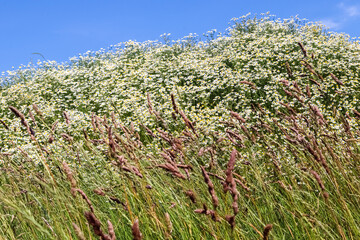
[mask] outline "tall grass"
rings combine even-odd
[[[206,43],[179,41],[172,44],[148,43],[127,43],[127,47],[119,52],[108,52],[80,57],[68,65],[50,65],[46,63],[22,81],[1,90],[1,163],[0,188],[1,236],[8,239],[314,239],[356,239],[360,238],[359,217],[359,156],[358,71],[358,43],[349,41],[342,35],[326,35],[320,25],[299,23],[295,20],[275,21],[265,16],[261,19],[247,17],[236,19],[228,37],[220,36]],[[21,70],[13,78],[21,76]]]

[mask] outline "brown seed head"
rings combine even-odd
[[[201,167],[202,173],[204,177],[205,182],[208,186],[208,190],[212,198],[212,200],[214,208],[215,208],[219,205],[219,201],[217,196],[215,192],[214,186],[205,169],[202,165]]]
[[[263,240],[268,240],[270,232],[273,227],[273,226],[272,224],[268,224],[264,227],[263,236]]]
[[[174,95],[175,94],[171,94],[171,97],[173,109],[175,113],[179,113],[178,107],[177,107]]]
[[[305,57],[307,57],[307,52],[302,43],[300,42],[298,42],[298,46],[299,45],[304,56]]]
[[[195,193],[191,190],[187,190],[185,193],[190,199],[193,203],[196,203],[196,198]]]
[[[140,240],[142,239],[142,235],[139,228],[139,223],[138,219],[135,219],[134,223],[133,224],[132,229],[133,239],[136,240]]]
[[[63,166],[63,168],[67,177],[67,178],[71,185],[71,188],[76,188],[77,184],[75,179],[73,178],[73,174],[70,168],[66,162],[64,160],[62,164]]]
[[[167,229],[169,236],[172,232],[172,224],[169,213],[166,212],[165,214],[165,218]]]
[[[147,94],[147,101],[150,115],[151,114],[153,114],[153,109],[150,96],[148,92]]]
[[[100,236],[102,240],[113,240],[101,230],[101,223],[96,217],[93,212],[84,212],[85,216],[89,224],[93,227],[93,232],[94,230],[95,235]]]
[[[116,237],[113,225],[109,220],[107,221],[108,227],[108,231],[110,239],[111,240],[116,240]]]
[[[63,114],[67,125],[71,124],[70,123],[70,119],[68,113],[65,111],[64,110]]]

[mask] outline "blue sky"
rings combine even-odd
[[[160,39],[160,35],[164,33],[171,33],[171,39],[177,39],[192,33],[200,35],[212,29],[224,32],[231,18],[241,16],[250,12],[259,14],[269,12],[280,18],[288,18],[295,15],[314,21],[321,21],[330,27],[332,31],[344,32],[354,37],[360,36],[360,1],[348,0],[339,1],[331,0],[304,0],[300,1],[286,0],[267,0],[246,1],[224,0],[141,0],[133,1],[88,0],[84,1],[76,0],[0,0],[0,73],[31,61],[36,62],[40,56],[32,53],[41,53],[46,59],[61,62],[65,61],[72,57],[90,50],[95,51],[122,42],[130,40],[144,41]]]

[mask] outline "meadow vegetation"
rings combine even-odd
[[[165,34],[162,41],[135,42],[131,41],[96,52],[88,52],[61,64],[49,61],[21,68],[2,77],[0,106],[0,235],[7,239],[298,239],[360,239],[360,150],[359,146],[360,138],[360,46],[358,40],[342,34],[328,32],[323,26],[295,18],[280,20],[267,15],[257,17],[247,16],[234,19],[230,28],[223,34],[213,30],[205,34],[202,40],[194,34],[172,42]]]

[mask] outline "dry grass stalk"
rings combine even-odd
[[[203,147],[201,147],[198,153],[198,156],[203,156],[203,155],[205,152],[205,148]]]
[[[225,192],[230,191],[233,198],[233,202],[232,205],[234,213],[235,216],[239,211],[238,204],[238,202],[237,204],[238,198],[238,194],[239,194],[236,188],[236,183],[233,177],[232,170],[233,172],[236,160],[237,151],[234,149],[231,154],[230,159],[228,163],[228,166],[225,172],[226,176],[227,176],[224,183],[224,190]]]
[[[237,151],[234,149],[231,153],[229,162],[228,163],[227,170],[226,168],[225,174],[228,176],[232,176],[232,172],[234,169],[235,164],[236,160]]]
[[[64,160],[62,164],[62,165],[68,180],[70,182],[71,186],[71,188],[76,188],[77,184],[75,178],[74,180],[73,174],[70,168],[66,162]]]
[[[174,94],[171,94],[171,99],[174,112],[178,114],[179,112],[178,107],[177,107],[175,99]]]
[[[293,96],[292,92],[289,91],[285,89],[283,89],[285,93],[291,97],[293,97]]]
[[[97,132],[96,121],[95,115],[92,111],[91,116],[91,124],[93,128],[93,131],[96,132]]]
[[[314,177],[318,183],[321,189],[324,190],[325,190],[325,187],[320,177],[316,171],[312,170],[310,170],[310,172]]]
[[[112,136],[112,130],[111,125],[108,129],[108,136],[110,151],[110,152],[113,157],[116,153],[116,144]]]
[[[123,170],[127,172],[130,172],[136,175],[141,178],[143,178],[143,176],[138,168],[137,168],[133,166],[128,165],[128,163],[126,159],[122,156],[116,155],[116,161],[113,162],[113,164],[117,166]]]
[[[303,54],[306,59],[307,56],[307,52],[305,48],[301,42],[298,42],[299,47],[300,47]]]
[[[192,133],[190,132],[185,129],[182,133],[183,135],[192,140],[194,140],[195,139]],[[189,139],[184,138],[187,140]]]
[[[19,110],[12,106],[9,106],[9,109],[19,118],[20,118],[22,125],[26,127],[28,133],[32,140],[35,140],[35,133],[31,127],[30,127],[25,118],[25,117]]]
[[[319,83],[315,80],[311,78],[309,78],[310,81],[314,83],[319,87],[321,87],[320,83]]]
[[[311,98],[311,93],[309,85],[307,85],[306,88],[306,93],[308,98]]]
[[[127,159],[126,161],[125,157],[119,155],[115,156],[117,157],[117,162],[115,163],[119,166],[122,166],[127,164]]]
[[[55,139],[53,135],[50,135],[49,140],[48,138],[48,143],[52,143]]]
[[[250,192],[250,189],[245,185],[246,184],[242,182],[244,181],[245,183],[245,179],[241,176],[240,175],[233,172],[234,175],[240,178],[241,179],[234,178],[235,182],[239,183],[242,188],[248,192]]]
[[[101,224],[99,220],[96,217],[93,212],[85,212],[85,216],[88,222],[93,228],[94,234],[102,238],[100,239],[102,240],[113,240],[101,230]]]
[[[257,89],[255,84],[251,82],[247,81],[241,81],[238,83],[245,84],[251,86],[251,88],[256,90]]]
[[[119,125],[123,132],[124,132],[126,139],[128,139],[130,142],[130,137],[131,133],[129,129],[125,126],[120,124],[121,125]]]
[[[110,239],[111,240],[116,240],[116,237],[113,225],[110,220],[107,221],[108,227],[108,232]]]
[[[289,112],[290,113],[296,116],[297,114],[295,110],[290,106],[289,105],[289,104],[281,102],[278,102],[285,107],[286,107],[286,108]]]
[[[183,141],[179,138],[174,137],[172,141],[172,149],[180,153],[181,154],[182,154],[183,148]]]
[[[272,224],[268,224],[264,227],[263,236],[263,240],[268,240],[269,238],[270,231],[272,230],[273,226]]]
[[[239,143],[243,143],[243,137],[237,133],[234,132],[230,130],[226,130],[227,133],[238,140],[239,141],[241,142]]]
[[[70,119],[68,113],[65,111],[63,111],[63,114],[67,125],[71,124],[70,123]]]
[[[320,159],[320,162],[321,164],[324,168],[329,175],[330,173],[331,172],[329,167],[321,150],[318,145],[317,141],[316,141],[315,137],[312,137],[312,143],[316,151],[317,152]]]
[[[98,195],[103,196],[105,196],[105,194],[102,189],[94,189],[93,192]]]
[[[186,169],[188,169],[192,170],[194,168],[190,165],[181,164],[177,164],[175,165],[179,168]]]
[[[108,121],[105,115],[104,116],[102,122],[106,129],[110,128],[109,127]]]
[[[123,202],[117,198],[113,196],[109,196],[109,199],[114,202],[118,204],[122,205],[123,209],[128,212],[129,212],[129,209],[127,205]]]
[[[235,216],[237,215],[231,215],[233,216],[226,215],[228,216],[225,216],[226,221],[229,223],[232,229],[233,230],[235,226]]]
[[[88,134],[85,129],[81,130],[83,131],[84,138],[88,141],[90,141]]]
[[[56,129],[57,125],[59,121],[57,119],[53,124],[51,130],[53,133]]]
[[[265,122],[261,120],[260,123],[261,121],[261,127],[267,130],[267,131],[272,133],[274,129],[268,124]]]
[[[303,65],[313,74],[316,76],[317,76],[317,74],[310,64],[307,62],[305,61],[301,64]]]
[[[159,128],[157,129],[160,134],[160,137],[171,145],[172,144],[172,140],[170,135],[164,131],[163,131]]]
[[[142,124],[141,125],[151,137],[156,138],[156,136],[149,128]]]
[[[38,107],[35,103],[33,104],[32,105],[32,106],[34,110],[36,113],[37,114],[40,116],[42,116],[43,115],[41,111],[40,111]]]
[[[245,146],[241,143],[239,144],[235,139],[231,137],[231,134],[227,132],[227,138],[236,146],[241,147]]]
[[[198,135],[195,129],[193,124],[187,117],[184,112],[180,110],[179,112],[182,118],[185,123],[186,126],[191,129],[194,134],[198,137]]]
[[[175,164],[173,160],[174,157],[169,154],[168,154],[165,152],[161,152],[160,154],[168,163]]]
[[[206,172],[209,173],[207,174],[213,176],[222,181],[226,181],[224,180],[226,179],[216,174],[210,172]]]
[[[8,130],[9,130],[9,128],[6,123],[2,120],[0,120],[0,121],[4,127]]]
[[[285,79],[281,79],[280,82],[286,86],[288,87],[290,84],[290,82],[289,81]]]
[[[324,81],[324,78],[321,76],[323,75],[321,75],[314,70],[313,68],[307,61],[303,60],[302,65],[303,65],[313,74],[323,81]],[[311,80],[310,78],[309,80]]]
[[[286,62],[285,65],[287,72],[287,73],[290,79],[291,78],[293,77],[292,71],[288,62]]]
[[[292,188],[290,184],[288,187],[280,180],[279,180],[274,183],[278,183],[282,189],[283,188],[285,190],[291,190]]]
[[[92,204],[90,200],[84,192],[80,189],[77,189],[73,188],[71,190],[74,196],[76,192],[78,192],[86,202],[88,205],[92,213],[94,213],[94,209]]]
[[[153,114],[153,109],[150,96],[148,92],[147,94],[147,101],[150,115],[151,114]]]
[[[302,91],[297,82],[295,80],[293,83],[294,89],[291,90],[293,90],[298,93],[298,94],[303,95]]]
[[[168,125],[164,119],[163,119],[158,111],[153,110],[153,114],[154,114],[158,121],[162,123],[162,127],[165,127],[163,128],[168,129]]]
[[[325,191],[325,187],[319,175],[316,171],[312,170],[310,170],[310,172],[314,177],[318,183],[322,191],[324,199],[327,200],[329,198],[329,194]]]
[[[345,84],[339,80],[333,73],[330,73],[330,77],[331,76],[334,81],[335,79],[336,84],[337,82],[338,84],[343,86]]]
[[[302,141],[302,143],[304,146],[308,151],[312,156],[313,154],[313,156],[317,162],[321,163],[321,159],[317,152],[314,149],[310,144],[311,143],[306,142],[304,138],[300,138],[302,139],[298,139]]]
[[[73,138],[69,135],[65,133],[61,133],[61,135],[63,138],[65,140],[71,143],[73,140]]]
[[[204,203],[203,205],[203,209],[195,209],[194,212],[197,213],[206,215],[210,215],[213,221],[214,220],[215,222],[219,221],[219,219],[215,211],[213,210],[208,210],[207,206]]]
[[[37,128],[38,126],[34,116],[33,115],[30,109],[29,111],[29,115],[32,121],[35,125]]]
[[[86,239],[83,232],[81,230],[75,223],[72,223],[73,226],[75,230],[75,233],[79,239],[80,240],[86,240]]]
[[[185,193],[190,199],[192,202],[192,203],[196,203],[196,197],[195,193],[191,190],[187,190]]]
[[[215,209],[218,207],[219,203],[218,197],[216,195],[215,191],[214,186],[205,169],[202,165],[201,167],[202,173],[203,174],[205,183],[208,185],[208,190],[212,198],[213,205]]]
[[[132,167],[132,172],[137,176],[141,178],[143,178],[143,176],[138,168],[137,168],[133,166]]]
[[[360,112],[358,112],[358,111],[354,109],[353,112],[357,118],[360,118]]]
[[[325,124],[326,124],[326,119],[325,121],[324,117],[321,112],[319,108],[315,105],[313,105],[309,104],[310,108],[313,112],[315,115],[319,117],[321,121],[318,122],[322,125]]]
[[[166,234],[167,236],[167,238],[171,238],[171,234],[173,229],[172,224],[169,213],[166,212],[165,214],[165,218],[167,230]]]
[[[97,121],[95,121],[97,129],[99,130],[102,135],[104,132],[103,128],[101,124],[102,122],[101,118],[95,115],[95,120]]]
[[[139,228],[139,223],[138,219],[135,219],[134,224],[133,222],[132,230],[133,240],[140,240],[142,239],[142,235]]]
[[[247,129],[245,125],[242,125],[240,126],[243,131],[248,138],[249,140],[254,141],[254,140],[248,129]]]
[[[111,115],[112,122],[115,128],[117,128],[117,124],[114,112],[112,111],[110,115]]]
[[[114,133],[115,139],[123,146],[128,154],[132,153],[133,149],[134,146],[126,143],[125,142],[115,131]],[[129,137],[128,140],[130,141]]]
[[[185,176],[181,173],[176,165],[169,163],[164,163],[166,164],[162,164],[155,166],[158,167],[162,168],[164,169],[171,173],[175,176],[182,179],[187,179],[186,176]]]
[[[294,94],[294,96],[304,107],[304,100],[301,98],[302,97],[296,94]]]
[[[346,118],[341,115],[340,114],[340,118],[343,124],[344,130],[346,133],[351,134],[351,130],[350,132],[351,128],[350,125]]]

